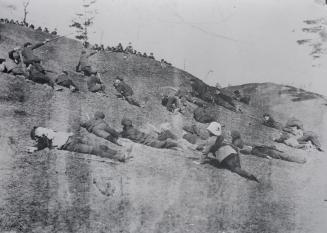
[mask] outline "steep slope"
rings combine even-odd
[[[107,71],[103,76],[108,97],[86,92],[85,80],[73,71],[78,61],[82,46],[78,42],[64,38],[36,50],[37,54],[44,59],[45,66],[49,69],[59,71],[63,69],[69,70],[71,77],[80,87],[82,93],[55,92],[43,85],[36,84],[8,75],[0,74],[0,127],[1,133],[0,162],[0,231],[26,232],[200,232],[319,232],[327,226],[324,220],[327,210],[321,207],[327,181],[323,180],[326,163],[321,154],[307,156],[308,164],[300,165],[274,160],[266,160],[250,156],[242,156],[242,166],[259,177],[262,183],[258,184],[246,180],[214,165],[196,166],[189,157],[200,156],[189,151],[158,150],[124,141],[124,145],[133,144],[133,159],[125,164],[114,164],[109,161],[101,162],[96,157],[61,151],[43,151],[28,155],[24,149],[33,142],[28,138],[31,127],[35,125],[43,125],[58,130],[78,132],[86,136],[93,141],[100,141],[112,147],[116,147],[78,128],[80,120],[100,109],[105,112],[107,121],[117,129],[121,129],[120,122],[125,115],[131,117],[137,126],[147,131],[149,123],[155,125],[169,121],[173,126],[173,131],[180,136],[182,124],[193,120],[191,115],[186,117],[168,113],[160,104],[160,95],[166,86],[178,87],[182,86],[189,87],[189,81],[194,76],[173,67],[161,68],[159,62],[134,56],[124,58],[123,54],[102,52],[92,57],[94,63],[101,71]],[[231,129],[239,129],[247,141],[253,143],[271,143],[271,138],[279,132],[261,125],[258,119],[264,111],[256,106],[242,105],[243,114],[231,112],[217,106],[218,118],[225,125],[226,137]],[[41,41],[50,36],[13,25],[0,25],[0,55],[5,56],[10,49],[27,41]],[[144,109],[137,108],[117,98],[112,83],[116,75],[122,76],[133,86],[137,98],[147,105]],[[291,153],[304,153],[298,150]]]

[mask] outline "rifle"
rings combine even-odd
[[[54,38],[47,41],[45,42],[48,43],[54,41],[67,36],[72,34],[74,33],[70,33],[68,34],[67,34],[60,36]]]
[[[54,74],[58,74],[59,73],[51,70],[44,69],[45,72],[54,73]]]

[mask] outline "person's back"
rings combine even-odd
[[[89,53],[88,53],[85,51],[84,50],[81,54],[79,61],[80,67],[82,69],[87,66],[89,66],[88,57],[89,57]]]
[[[55,82],[58,83],[62,83],[67,81],[68,79],[69,81],[69,77],[65,74],[61,73],[63,74],[60,74],[55,78]]]
[[[140,143],[144,143],[147,138],[150,137],[150,136],[133,127],[127,127],[129,128],[124,128],[121,135],[122,135],[122,137],[132,140],[132,141]]]
[[[40,42],[42,43],[38,43],[32,46],[32,44],[31,43],[27,43],[25,44],[23,49],[22,50],[22,56],[25,64],[27,65],[31,64],[35,62],[39,62],[42,60],[39,57],[34,54],[33,50],[40,47],[46,43],[44,42]]]
[[[170,149],[168,148],[178,147],[177,143],[169,139],[163,140],[161,141],[156,138],[137,129],[133,127],[132,122],[132,121],[127,119],[123,119],[122,122],[123,127],[123,131],[121,132],[121,136],[124,138],[130,139],[131,141],[142,144],[152,147],[157,148],[163,148]]]
[[[101,82],[100,78],[93,74],[91,76],[87,76],[87,80],[86,83],[87,81],[88,90],[92,92],[97,92],[102,91],[103,93],[105,89],[105,85]]]
[[[92,133],[99,137],[103,138],[109,141],[118,145],[117,140],[119,136],[119,133],[114,129],[109,126],[105,120],[104,121],[105,116],[103,112],[96,112],[94,116],[91,120],[84,122],[81,123],[81,127],[85,127],[87,131]]]
[[[87,83],[88,87],[90,87],[94,85],[99,83],[100,84],[101,82],[99,78],[94,75],[92,75],[87,78]]]
[[[123,81],[122,81],[115,86],[118,92],[121,94],[126,97],[127,96],[132,96],[134,94],[132,89],[128,84]]]
[[[264,117],[263,121],[263,125],[273,128],[274,128],[278,129],[282,127],[280,126],[279,126],[278,122],[277,122],[268,114],[264,114],[263,117]]]
[[[89,60],[89,56],[90,57],[97,53],[97,51],[91,51],[83,50],[81,53],[81,55],[77,66],[76,67],[76,71],[79,72],[83,72],[85,76],[89,76],[93,75],[97,73],[95,69],[92,66]]]
[[[81,124],[84,127],[89,131],[91,131],[95,128],[104,128],[108,126],[108,125],[105,121],[104,119],[98,119],[94,118],[86,122]]]
[[[179,102],[177,97],[175,96],[163,96],[162,101],[162,105],[166,107],[168,111],[173,112],[175,111],[175,109],[179,108]]]

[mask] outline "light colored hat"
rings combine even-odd
[[[222,128],[220,123],[216,122],[211,122],[209,126],[207,128],[208,131],[217,136],[220,136],[222,133]]]

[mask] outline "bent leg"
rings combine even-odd
[[[231,106],[236,107],[234,102],[232,98],[232,97],[225,95],[221,93],[219,95],[221,98],[222,99],[226,102],[230,104]]]
[[[306,162],[306,158],[302,155],[296,154],[298,155],[296,155],[285,153],[275,151],[274,154],[278,154],[279,159],[291,162],[294,162],[302,164]]]
[[[118,137],[114,136],[108,132],[103,129],[96,129],[96,128],[92,130],[92,133],[99,137],[103,138],[115,144],[120,145],[117,142]]]
[[[88,145],[81,142],[81,140],[74,140],[74,141],[65,147],[65,150],[73,152],[81,153],[86,154],[91,154],[96,155],[101,157],[106,158],[114,159],[119,161],[123,161],[125,160],[125,156],[122,154],[104,145],[96,146]]]
[[[94,92],[104,91],[103,90],[103,86],[102,85],[97,83],[98,84],[93,85],[88,87],[89,91]]]
[[[102,129],[98,129],[94,128],[92,131],[92,133],[99,137],[106,139],[109,135],[110,137],[110,133],[109,133]]]
[[[125,97],[127,101],[128,102],[133,105],[138,106],[136,107],[141,107],[141,106],[132,96],[129,96]]]
[[[47,84],[52,87],[54,87],[54,83],[47,75],[43,74],[42,75],[40,74],[41,75],[36,75],[31,77],[31,80],[34,82],[42,84]]]
[[[259,182],[257,178],[253,175],[246,171],[241,168],[240,159],[238,154],[231,154],[224,160],[223,160],[222,164],[228,169],[233,172],[247,179]]]
[[[318,136],[314,133],[310,131],[306,131],[302,137],[298,139],[298,141],[300,144],[304,144],[309,141],[311,141],[313,145],[314,145],[318,148],[322,147],[321,146],[321,144],[319,140],[318,141]]]
[[[178,144],[169,140],[160,141],[152,138],[147,140],[144,143],[145,145],[156,148],[165,148],[167,149],[179,146],[177,145]]]
[[[114,137],[118,137],[117,138],[119,137],[119,133],[114,129],[108,126],[104,129],[104,130],[109,133]]]

